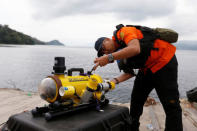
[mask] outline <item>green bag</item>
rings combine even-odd
[[[157,34],[158,35],[160,39],[166,41],[170,43],[174,43],[178,41],[178,33],[175,31],[171,29],[161,28],[156,28],[154,29],[153,29]]]

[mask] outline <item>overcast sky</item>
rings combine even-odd
[[[180,33],[179,40],[197,40],[197,0],[97,0],[99,1],[93,0],[0,0],[0,24],[6,24],[10,27],[16,30],[32,36],[37,38],[43,41],[48,41],[56,39],[62,42],[67,45],[72,46],[93,46],[95,41],[99,37],[104,36],[111,37],[116,25],[120,23],[127,24],[138,24],[153,27],[160,27],[171,28]]]

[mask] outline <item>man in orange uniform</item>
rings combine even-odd
[[[120,61],[124,61],[123,69],[124,73],[117,77],[111,80],[112,81],[117,84],[135,76],[133,69],[139,69],[138,73],[135,80],[134,85],[131,96],[130,109],[130,114],[132,122],[132,131],[138,131],[140,123],[139,124],[139,119],[143,111],[143,106],[150,92],[155,89],[162,104],[166,115],[165,131],[182,131],[182,111],[180,106],[179,97],[178,85],[177,80],[178,65],[177,60],[175,55],[176,47],[165,41],[157,38],[148,40],[144,37],[146,31],[144,32],[134,26],[129,27],[123,27],[116,31],[112,39],[104,37],[99,38],[95,43],[95,48],[98,52],[98,57],[94,61],[95,65],[95,69],[99,66],[104,66],[110,63],[114,62],[114,60]]]

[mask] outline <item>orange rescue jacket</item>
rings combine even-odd
[[[154,73],[156,72],[166,65],[171,59],[175,54],[176,48],[176,47],[169,43],[165,41],[159,39],[155,39],[153,43],[153,48],[158,49],[158,50],[151,49],[150,51],[150,55],[147,57],[143,68],[140,69],[143,69],[145,72],[148,68],[149,69]],[[117,39],[123,41],[127,45],[131,40],[136,39],[142,40],[144,37],[142,32],[140,31],[142,30],[137,29],[134,27],[122,27],[121,29],[116,32]],[[116,42],[115,43],[115,46],[118,48],[121,46]],[[113,36],[112,38],[114,41],[116,41],[116,38]],[[141,43],[140,44],[141,46]]]

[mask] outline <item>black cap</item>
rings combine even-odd
[[[103,56],[102,48],[102,44],[104,40],[106,37],[100,37],[100,39],[99,37],[95,43],[95,49],[96,49],[98,53],[97,54],[98,57]]]

